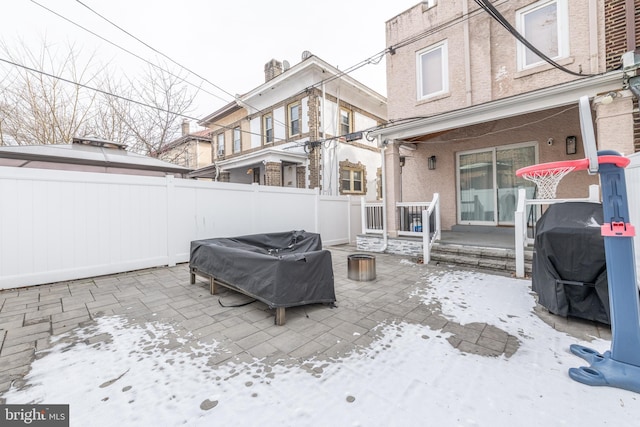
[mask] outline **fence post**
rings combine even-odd
[[[176,265],[177,251],[175,232],[178,228],[174,224],[176,220],[175,186],[175,177],[172,175],[167,175],[166,177],[167,225],[166,233],[167,241],[167,264],[171,267]]]
[[[320,222],[319,218],[320,202],[320,192],[318,187],[317,187],[313,190],[315,191],[314,208],[314,223],[315,231],[313,232],[319,233],[321,232],[319,222]]]
[[[367,225],[366,212],[366,206],[365,197],[361,196],[360,200],[361,204],[360,203],[361,209],[361,225],[362,227],[361,234],[366,234]]]
[[[428,210],[422,210],[422,223],[423,245],[423,263],[427,265],[430,261],[430,220]]]
[[[516,277],[520,278],[524,278],[525,273],[524,262],[524,253],[526,222],[526,189],[522,188],[518,190],[518,197],[517,208],[514,214],[515,250]]]

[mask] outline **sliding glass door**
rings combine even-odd
[[[531,183],[515,176],[515,170],[536,163],[537,147],[535,143],[526,143],[457,153],[457,179],[458,223],[463,224],[492,225],[513,225],[517,199],[518,188],[527,188],[527,193],[532,193],[533,187]]]

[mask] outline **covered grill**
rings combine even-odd
[[[609,324],[610,320],[609,298],[604,243],[600,228],[603,223],[603,212],[601,203],[571,202],[550,205],[536,225],[532,278],[532,288],[538,295],[540,304],[545,307],[552,313],[563,316],[572,316]]]

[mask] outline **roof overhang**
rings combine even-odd
[[[593,97],[600,93],[622,88],[624,75],[623,71],[615,71],[595,77],[586,78],[494,101],[415,120],[390,125],[384,128],[369,132],[369,138],[379,137],[383,140],[403,140],[420,136],[507,118],[573,104],[577,104],[580,97],[586,95]]]
[[[239,168],[251,167],[258,163],[268,163],[275,162],[279,163],[284,162],[299,164],[306,162],[307,158],[307,154],[303,152],[296,152],[292,150],[284,150],[272,148],[258,151],[241,156],[216,162],[216,164],[221,170]]]

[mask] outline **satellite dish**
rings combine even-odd
[[[302,60],[305,60],[312,56],[311,52],[306,50],[302,52]]]
[[[286,71],[290,68],[290,65],[289,61],[285,60],[283,60],[283,70]]]

